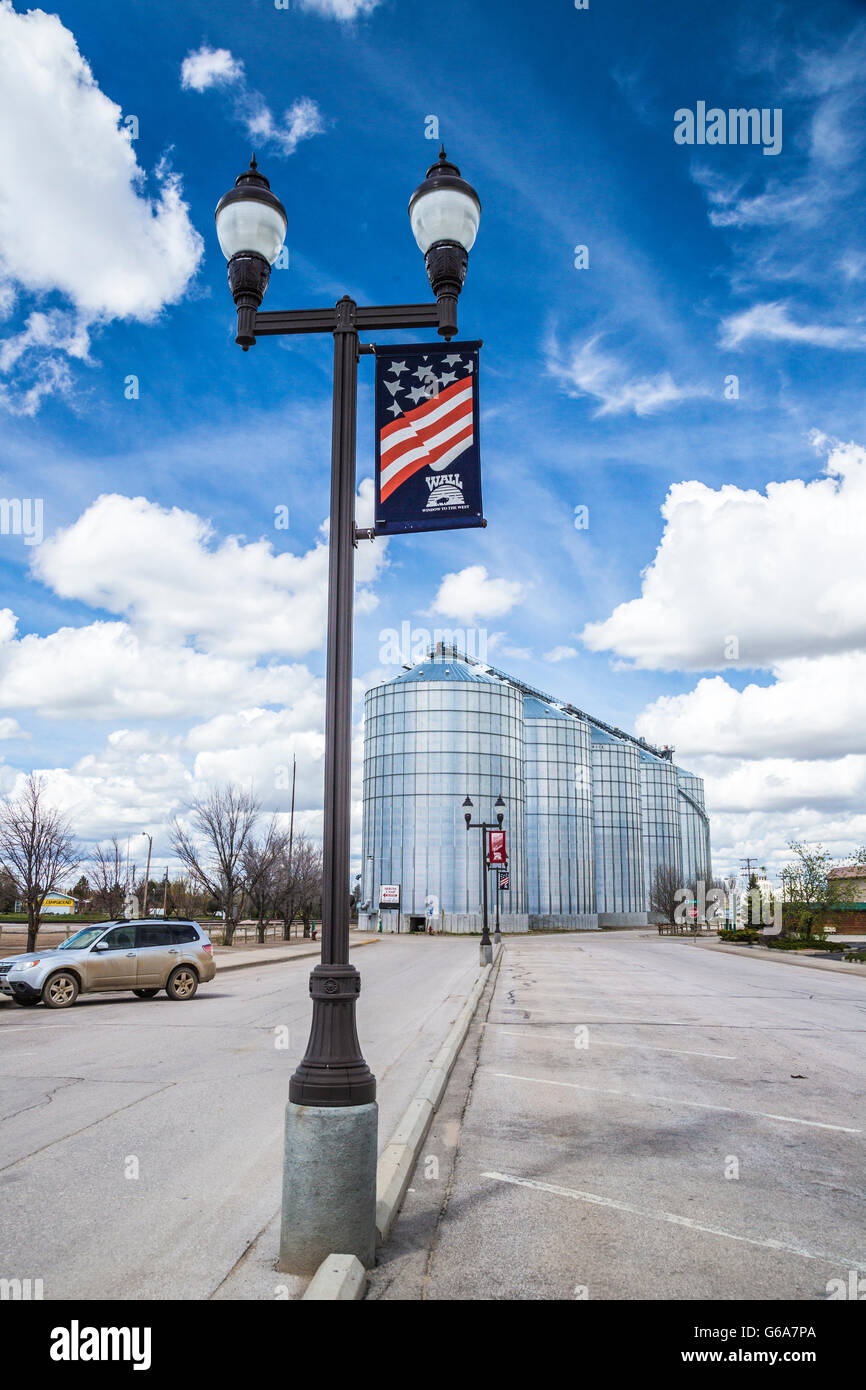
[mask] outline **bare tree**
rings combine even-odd
[[[208,895],[197,889],[191,878],[182,876],[170,882],[166,897],[167,917],[176,916],[187,918],[203,915],[206,909],[206,899]]]
[[[303,920],[303,933],[306,938],[311,934],[312,922],[317,909],[321,910],[323,883],[322,846],[315,845],[304,836],[302,843],[296,845],[293,852],[296,910]]]
[[[48,893],[62,889],[62,880],[78,868],[79,858],[69,822],[57,809],[46,804],[43,780],[31,773],[18,797],[6,799],[0,806],[0,864],[17,882],[27,906],[27,951],[35,950],[41,919],[43,899]]]
[[[682,900],[681,894],[682,884],[680,874],[671,865],[659,864],[650,889],[649,902],[650,912],[660,914],[668,924],[674,924],[676,910]]]
[[[280,830],[277,820],[273,817],[261,842],[249,840],[242,855],[242,864],[245,876],[244,889],[257,915],[257,940],[262,944],[265,936],[266,918],[275,907],[280,884],[280,871],[281,863],[286,855],[288,842],[285,832]]]
[[[296,915],[300,914],[304,923],[304,936],[310,935],[312,917],[315,907],[320,904],[322,891],[322,852],[320,847],[314,846],[302,831],[296,831],[293,838],[291,864],[286,857],[279,866],[276,899],[277,912],[284,924],[284,939],[289,939],[292,923]]]
[[[261,807],[252,793],[243,791],[232,784],[214,790],[205,798],[194,801],[189,808],[193,832],[186,831],[176,818],[172,825],[171,841],[174,852],[197,886],[209,893],[224,912],[225,944],[232,944],[238,918],[239,898],[244,882],[243,855],[255,829]]]
[[[106,846],[97,843],[94,847],[88,866],[88,876],[91,892],[91,901],[96,910],[104,913],[110,918],[118,917],[123,910],[127,893],[127,877],[124,853],[117,838],[113,836]]]

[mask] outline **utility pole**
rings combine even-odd
[[[163,920],[167,919],[167,905],[169,881],[169,870],[166,864],[164,884],[163,918]]]

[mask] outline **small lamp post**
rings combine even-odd
[[[438,303],[362,306],[345,294],[333,307],[262,312],[260,307],[287,230],[287,212],[254,159],[219,202],[215,214],[218,240],[228,262],[228,280],[237,311],[237,342],[246,352],[261,336],[330,333],[334,341],[325,735],[321,962],[311,974],[312,1020],[307,1050],[290,1081],[286,1119],[280,1269],[297,1274],[312,1273],[330,1252],[355,1254],[368,1268],[375,1259],[377,1116],[375,1079],[361,1053],[354,1017],[361,977],[349,960],[349,925],[345,887],[349,881],[354,550],[360,539],[372,539],[373,531],[354,526],[358,356],[376,350],[359,342],[359,332],[434,327],[448,340],[457,332],[456,307],[480,219],[480,199],[442,152],[412,196],[408,213]]]
[[[501,829],[503,823],[505,802],[500,794],[495,804],[497,809],[496,822],[473,822],[472,817],[473,804],[468,794],[463,803],[467,833],[472,829],[480,830],[482,894],[482,932],[480,946],[480,960],[482,965],[492,963],[493,955],[493,943],[490,936],[488,914],[488,873],[490,867],[487,856],[487,832],[495,828]],[[497,911],[497,919],[495,937],[497,944],[501,943]]]

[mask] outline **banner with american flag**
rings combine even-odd
[[[375,532],[381,535],[441,529],[484,526],[481,493],[479,436],[478,369],[480,342],[416,345],[406,348],[376,347],[376,493]]]

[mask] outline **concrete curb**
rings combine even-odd
[[[770,948],[741,946],[731,943],[720,943],[704,942],[698,944],[701,949],[747,956],[754,959],[775,961],[789,965],[839,973],[854,976],[863,976],[866,972],[866,965],[853,962],[827,961],[813,958],[805,959],[792,952],[774,951]]]
[[[321,953],[321,944],[320,942],[312,949],[280,956],[270,959],[266,958],[247,961],[238,961],[221,964],[221,958],[216,956],[217,975],[235,970],[258,967],[264,965],[283,963],[289,963],[295,960],[301,960],[313,957],[319,957]],[[371,944],[378,944],[378,939],[351,943],[352,950]]]
[[[491,973],[501,957],[501,946],[492,964],[483,966],[466,1002],[429,1069],[418,1091],[407,1108],[378,1160],[376,1221],[378,1244],[384,1243],[390,1235],[423,1143],[452,1071]]]
[[[303,1295],[301,1300],[326,1301],[359,1301],[363,1299],[367,1284],[367,1272],[356,1256],[347,1254],[331,1254],[320,1265]]]

